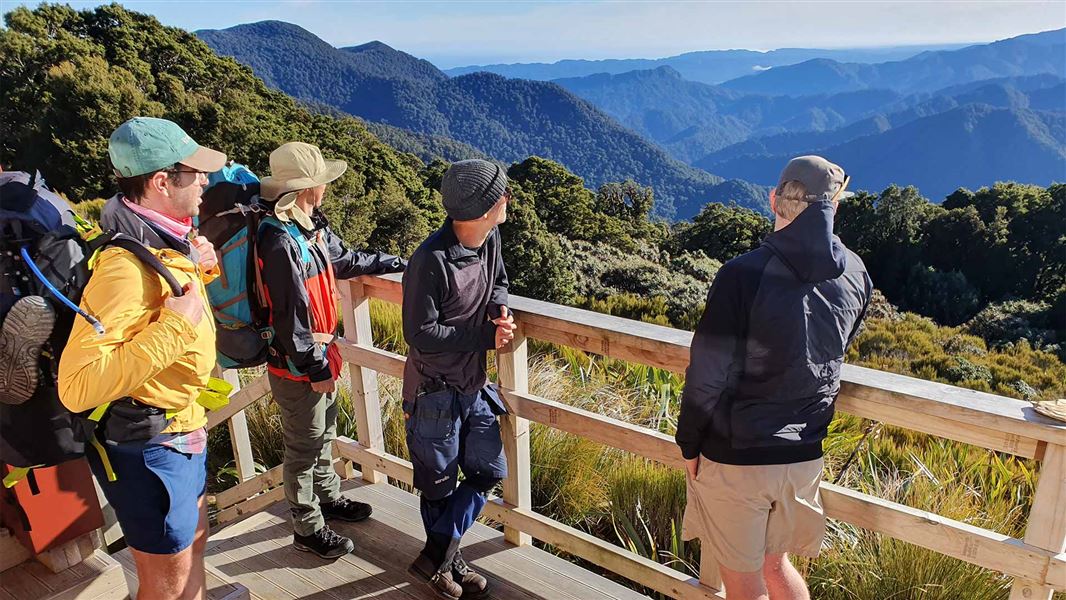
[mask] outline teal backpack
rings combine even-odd
[[[259,266],[257,239],[262,227],[274,227],[285,231],[295,239],[300,250],[302,262],[306,264],[311,260],[308,240],[295,225],[277,220],[271,213],[272,206],[259,198],[260,185],[258,177],[245,166],[231,162],[221,170],[210,175],[204,192],[197,225],[199,232],[214,245],[219,262],[220,276],[207,286],[208,297],[217,326],[216,345],[218,363],[223,369],[252,367],[266,363],[274,335]]]
[[[207,286],[208,297],[217,325],[217,361],[222,368],[243,368],[265,364],[274,333],[269,324],[269,312],[259,268],[256,240],[260,224],[269,213],[269,207],[259,201],[259,178],[245,166],[231,162],[221,170],[209,176],[209,183],[203,194],[197,226],[200,234],[213,243],[219,260],[220,276]]]

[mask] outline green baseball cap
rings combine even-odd
[[[168,120],[149,117],[134,117],[118,127],[110,136],[108,150],[112,164],[119,177],[132,177],[158,171],[179,163],[196,170],[211,173],[220,170],[226,163],[226,154],[200,146],[177,124]]]

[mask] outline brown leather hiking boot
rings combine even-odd
[[[438,596],[447,600],[458,600],[464,594],[464,588],[454,580],[451,569],[438,570],[432,559],[421,552],[408,569],[408,572],[419,579],[424,580],[427,584]]]
[[[452,571],[453,578],[461,585],[463,591],[462,596],[463,599],[471,598],[475,599],[484,598],[489,595],[489,585],[486,578],[471,568],[462,557],[461,553],[457,551],[453,560]]]

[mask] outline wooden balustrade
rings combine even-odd
[[[1040,476],[1023,540],[825,482],[820,485],[826,516],[1014,577],[1010,600],[1049,600],[1054,590],[1066,590],[1066,426],[1036,414],[1027,402],[855,366],[845,365],[837,407],[841,411],[896,426],[1042,462]],[[688,599],[720,597],[715,577],[705,560],[701,581],[534,512],[530,500],[529,422],[536,422],[676,468],[684,464],[671,436],[534,395],[528,388],[528,340],[533,338],[683,374],[692,333],[513,296],[510,304],[519,328],[515,341],[497,356],[499,383],[511,413],[500,422],[510,474],[503,484],[502,496],[486,504],[485,515],[503,525],[508,542],[527,545],[533,537],[671,597]],[[377,374],[402,377],[405,357],[374,347],[370,324],[369,297],[399,304],[402,295],[398,276],[365,277],[349,282],[342,289],[346,336],[337,342],[343,359],[351,365],[352,398],[359,440],[337,439],[334,456],[359,464],[367,481],[393,480],[412,483],[411,463],[385,452]],[[277,468],[217,495],[222,517],[233,518],[259,509],[280,497]],[[267,392],[264,376],[235,393],[228,407],[211,415],[211,427],[225,421]],[[234,441],[235,452],[244,442]],[[240,427],[230,433],[242,435]]]

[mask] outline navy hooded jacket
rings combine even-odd
[[[846,349],[858,331],[874,287],[861,259],[832,234],[834,209],[829,201],[813,203],[788,226],[769,235],[758,249],[731,260],[720,269],[710,289],[704,313],[694,335],[675,439],[687,460],[702,454],[715,462],[738,465],[788,464],[819,458],[840,386],[841,370]]]

